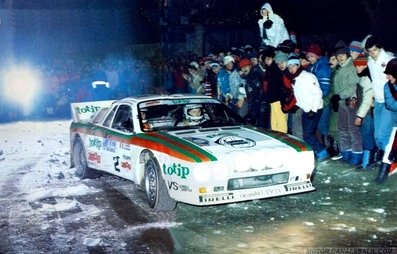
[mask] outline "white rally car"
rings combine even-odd
[[[306,143],[290,135],[244,125],[243,119],[224,104],[210,97],[195,95],[167,95],[161,96],[132,97],[114,101],[101,101],[72,104],[73,120],[70,127],[71,163],[76,169],[76,175],[82,178],[91,177],[100,170],[132,181],[145,191],[150,208],[157,211],[174,210],[178,201],[199,206],[230,203],[300,193],[314,190],[311,179],[315,164],[313,151]]]

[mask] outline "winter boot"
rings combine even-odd
[[[350,158],[352,154],[352,151],[348,150],[350,151],[343,151],[341,152],[342,158],[344,161],[349,163]]]
[[[326,149],[321,150],[320,152],[316,153],[317,162],[318,160],[319,162],[327,160],[329,157],[329,155]]]
[[[348,163],[356,166],[357,165],[362,161],[363,153],[361,152],[352,152],[348,161]]]
[[[380,184],[384,183],[387,179],[389,170],[391,165],[386,163],[384,163],[382,162],[380,166],[378,174],[376,179],[375,180],[376,183]]]
[[[326,144],[326,148],[329,155],[332,157],[338,154],[339,152],[337,150],[337,146],[332,136],[327,136],[326,140],[328,141],[323,144]]]
[[[367,166],[371,165],[370,164],[371,151],[369,150],[364,150],[362,156],[362,160],[361,165],[359,165],[355,168],[358,170],[366,170]]]
[[[329,136],[330,142],[330,147],[327,148],[328,153],[331,155],[331,160],[338,160],[342,158],[342,154],[340,152],[340,148],[338,144],[333,138],[334,137]]]

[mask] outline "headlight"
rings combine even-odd
[[[216,180],[223,180],[227,179],[229,171],[227,165],[219,162],[212,165],[211,170],[213,175]]]
[[[195,179],[199,182],[205,182],[209,180],[211,175],[211,173],[210,168],[206,165],[201,163],[195,167],[193,173]]]
[[[263,170],[266,164],[266,155],[263,153],[259,151],[255,151],[252,155],[251,160],[251,167],[256,170]]]
[[[251,165],[250,160],[251,160],[248,154],[244,152],[239,152],[241,153],[237,153],[233,159],[234,161],[235,169],[239,172],[243,172],[249,170],[249,169]]]
[[[305,151],[306,152],[301,152],[297,153],[293,156],[290,156],[288,160],[285,161],[287,165],[291,170],[295,170],[301,172],[308,172],[308,170],[313,170],[315,165],[313,152]]]

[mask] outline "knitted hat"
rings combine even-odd
[[[299,56],[298,56],[295,54],[290,54],[290,56],[288,58],[287,64],[288,66],[290,65],[294,65],[292,64],[299,66],[300,66],[300,61]]]
[[[363,51],[361,44],[361,42],[357,41],[353,40],[355,41],[352,41],[349,45],[349,50],[352,51],[360,53],[364,52]]]
[[[281,51],[278,51],[275,56],[274,59],[274,60],[276,63],[277,64],[283,61],[286,62],[288,61],[288,55],[285,53]]]
[[[321,49],[319,45],[314,43],[312,44],[310,44],[306,51],[306,55],[310,53],[314,54],[319,57],[322,55]]]
[[[232,62],[234,63],[235,61],[233,57],[231,56],[225,56],[223,60],[223,61],[225,65]]]
[[[251,61],[249,59],[245,58],[244,57],[241,61],[240,59],[239,66],[241,68],[243,68],[245,66],[251,65]]]
[[[211,68],[218,67],[220,67],[220,65],[218,61],[211,61],[211,63],[209,64]]]
[[[336,45],[335,46],[335,55],[342,54],[349,54],[349,49],[346,44],[342,41],[338,41]]]
[[[391,75],[395,78],[397,78],[397,58],[394,58],[392,59],[387,63],[386,68],[384,72],[386,74]]]
[[[367,66],[368,58],[368,56],[363,53],[360,53],[356,59],[355,59],[353,63],[354,63],[354,66]]]

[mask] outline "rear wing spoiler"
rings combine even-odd
[[[78,122],[86,120],[88,120],[97,112],[102,108],[106,107],[110,107],[114,101],[115,100],[108,100],[104,101],[95,101],[87,102],[71,103],[71,110],[72,114],[73,122]]]

